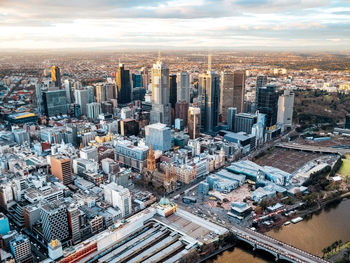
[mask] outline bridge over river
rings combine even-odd
[[[237,239],[249,244],[253,247],[254,250],[258,249],[267,251],[276,257],[276,261],[280,260],[284,260],[289,261],[295,263],[324,263],[329,262],[319,257],[306,252],[268,236],[246,228],[238,226],[233,226],[232,230],[235,235]]]

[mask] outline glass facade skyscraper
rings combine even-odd
[[[277,87],[273,85],[268,85],[263,87],[259,87],[257,90],[256,98],[257,110],[261,113],[266,114],[266,127],[271,127],[277,124],[278,101],[279,95],[277,91]]]
[[[43,103],[45,115],[49,117],[61,114],[67,114],[67,106],[66,91],[64,90],[51,90],[43,92]]]
[[[131,87],[129,70],[125,70],[124,65],[125,64],[119,64],[116,75],[117,98],[118,104],[124,104],[124,105],[129,103],[132,101],[131,96]]]

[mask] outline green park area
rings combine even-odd
[[[346,155],[346,158],[344,159],[343,160],[342,166],[340,168],[338,172],[343,178],[347,178],[346,177],[350,178],[350,155]]]

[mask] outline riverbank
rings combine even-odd
[[[350,218],[350,199],[346,199],[342,201],[330,203],[322,209],[315,212],[304,217],[304,220],[296,224],[289,224],[288,226],[284,226],[277,229],[275,228],[265,234],[306,251],[321,257],[323,256],[323,249],[328,247],[333,243],[340,240],[344,242],[350,240],[350,230],[348,218]]]
[[[329,261],[332,262],[337,262],[343,259],[344,257],[344,255],[349,248],[350,250],[350,241],[340,246],[333,251],[326,253],[325,252],[324,258]]]
[[[264,233],[268,232],[272,230],[281,228],[286,222],[291,220],[293,218],[300,217],[304,218],[308,218],[312,216],[314,214],[319,212],[323,209],[328,205],[335,202],[340,201],[340,202],[345,199],[350,198],[350,192],[347,192],[340,195],[323,201],[316,207],[312,207],[308,209],[301,210],[297,210],[292,216],[286,217],[284,216],[277,221],[276,221],[270,226],[264,226],[259,228],[257,232]]]
[[[209,255],[199,260],[197,263],[202,263],[207,261],[208,260],[212,259],[218,255],[226,251],[227,250],[229,250],[235,247],[236,244],[232,243],[233,244],[228,244],[220,249],[215,251]]]

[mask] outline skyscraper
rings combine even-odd
[[[116,87],[117,93],[116,91],[118,103],[119,104],[123,106],[131,102],[132,101],[131,97],[132,93],[131,88],[130,77],[129,70],[124,69],[124,64],[119,64],[116,74]]]
[[[50,70],[51,74],[51,78],[53,82],[54,80],[55,86],[55,87],[59,87],[57,88],[62,89],[61,79],[60,68],[57,66],[52,66]]]
[[[38,82],[36,85],[36,92],[37,106],[38,112],[41,114],[45,114],[44,110],[43,101],[43,97],[42,93],[41,86]]]
[[[202,91],[201,102],[201,117],[202,127],[205,132],[213,132],[216,127],[218,123],[219,110],[220,92],[220,76],[213,71],[209,71],[205,74],[201,74],[199,77],[199,87]]]
[[[73,98],[72,89],[71,82],[69,80],[65,80],[64,83],[66,94],[67,103],[70,104],[73,102]]]
[[[189,103],[190,101],[190,89],[189,74],[186,72],[183,71],[177,74],[177,101],[185,101]]]
[[[244,102],[245,86],[246,76],[244,71],[235,71],[234,74],[234,82],[233,101],[233,107],[236,107],[238,112],[239,113],[244,111]]]
[[[142,76],[143,75],[134,73],[132,74],[133,88],[137,88],[142,87]]]
[[[195,139],[199,137],[200,133],[201,120],[201,112],[200,108],[196,107],[189,107],[188,112],[188,133],[191,139]]]
[[[68,110],[67,103],[66,94],[65,90],[49,90],[43,92],[43,103],[45,115],[49,117],[61,114],[67,114]]]
[[[142,85],[144,89],[148,90],[148,86],[150,82],[150,78],[149,74],[148,69],[143,67],[144,68],[141,68],[142,81]]]
[[[231,107],[229,107],[227,111],[227,118],[228,130],[233,131],[235,122],[235,116],[237,113],[237,108]]]
[[[157,63],[153,65],[152,72],[152,110],[150,115],[151,117],[150,123],[155,123],[159,123],[157,122],[163,123],[169,126],[171,125],[171,105],[169,102],[169,94],[170,96],[169,87],[169,70],[167,66],[163,63],[159,57]]]
[[[222,72],[221,75],[220,111],[222,115],[224,123],[227,121],[227,112],[229,107],[234,107],[237,109],[237,113],[244,112],[244,103],[245,81],[245,71],[235,71],[234,73],[226,72]]]
[[[177,101],[177,75],[175,74],[171,74],[169,77],[169,79],[170,95],[169,101],[171,104],[172,109],[175,109],[175,105]]]
[[[87,86],[86,88],[88,95],[88,103],[96,102],[95,101],[95,87],[93,86]]]
[[[283,126],[283,128],[289,126],[289,128],[292,124],[293,113],[294,101],[294,93],[289,90],[285,90],[283,94],[279,97],[278,102],[278,106],[277,123]]]
[[[188,114],[189,103],[188,102],[184,100],[185,101],[178,101],[175,106],[175,119],[178,118],[182,119],[183,121],[183,125],[186,126],[187,126]]]
[[[75,90],[75,96],[76,104],[80,105],[80,112],[82,115],[86,115],[86,105],[88,102],[88,91],[84,89],[85,90]]]
[[[277,87],[273,85],[266,85],[268,86],[259,87],[257,90],[256,98],[257,110],[261,113],[266,114],[266,126],[267,128],[276,125],[277,121],[278,101],[278,97]]]
[[[267,83],[267,76],[265,75],[259,75],[258,77],[257,75],[256,88],[257,89],[266,85]]]
[[[51,166],[51,173],[57,178],[65,185],[71,184],[73,182],[72,177],[72,173],[71,162],[70,158],[66,157],[62,155],[53,155],[55,156],[51,156],[50,160]]]
[[[92,120],[96,120],[101,112],[101,104],[97,102],[92,102],[94,103],[90,103],[86,104],[86,115],[88,118]]]

